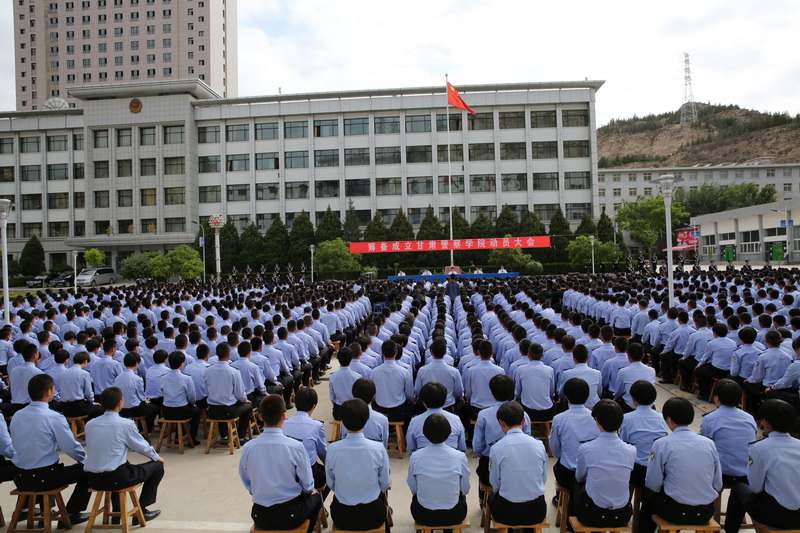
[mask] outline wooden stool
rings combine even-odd
[[[654,514],[652,517],[657,526],[658,533],[666,533],[671,532],[676,533],[682,530],[686,530],[706,533],[719,532],[721,528],[718,522],[712,519],[705,524],[694,525],[686,524],[678,524],[670,522]]]
[[[203,429],[203,434],[206,439],[208,438],[209,430],[208,425],[207,408],[202,408],[200,418],[200,425]]]
[[[332,420],[328,423],[332,425],[332,434],[330,443],[341,439],[341,427],[342,423],[338,420]]]
[[[555,526],[560,528],[561,533],[565,533],[567,528],[569,508],[570,491],[556,483],[556,487],[557,505]]]
[[[238,434],[237,425],[239,418],[237,417],[229,420],[224,420],[206,419],[209,426],[205,453],[208,454],[211,448],[228,448],[230,454],[234,454],[234,448],[241,448]],[[219,430],[219,424],[227,424],[228,434],[227,442],[224,441]]]
[[[385,533],[385,527],[383,524],[379,527],[374,529],[354,531],[342,529],[338,528],[334,522],[331,529],[332,532],[345,533]]]
[[[324,505],[324,501],[321,506],[315,526],[315,533],[322,533],[323,528],[327,529],[329,525],[328,522],[328,512]],[[320,490],[320,494],[322,494],[322,490]]]
[[[14,490],[9,494],[19,497],[8,528],[7,533],[22,532],[40,532],[49,533],[53,532],[52,520],[60,521],[69,530],[72,526],[61,492],[68,486],[40,492]],[[26,506],[28,510],[26,529],[17,529],[17,525],[20,520],[22,511]],[[42,496],[42,510],[43,516],[39,517],[34,516],[36,504],[36,498]],[[50,511],[54,502],[58,510],[55,514]],[[41,523],[43,527],[36,529],[32,528],[36,522]]]
[[[494,523],[494,527],[497,533],[508,533],[512,529],[521,529],[519,528],[533,529],[535,533],[543,533],[544,529],[549,528],[549,521],[545,518],[542,522],[537,524],[515,525],[508,525],[499,523],[495,521]]]
[[[250,533],[268,532],[269,533],[301,533],[307,531],[310,521],[306,520],[296,528],[288,530],[270,530],[262,529],[255,525],[251,526]]]
[[[569,516],[569,522],[572,528],[575,533],[589,533],[593,531],[616,533],[631,531],[631,526],[629,525],[618,527],[605,527],[588,526],[583,524],[574,516]]]
[[[543,441],[548,457],[553,457],[553,455],[549,443],[549,438],[551,433],[552,419],[547,421],[531,422],[531,428],[537,428],[540,434],[539,438]]]
[[[414,527],[416,533],[431,533],[436,530],[445,530],[447,529],[460,531],[463,529],[469,529],[470,525],[469,516],[467,516],[462,523],[456,525],[440,526],[433,527],[421,525],[415,522]]]
[[[149,431],[147,423],[147,417],[143,416],[134,417],[135,423],[140,433],[149,444],[150,442]]]
[[[491,486],[480,483],[479,488],[479,493],[483,493],[480,500],[481,512],[481,518],[480,527],[487,528],[488,521],[490,520],[489,513],[488,503],[489,495],[493,492],[493,488]]]
[[[247,436],[249,440],[261,434],[261,431],[258,425],[255,409],[251,414],[250,420],[248,425]]]
[[[85,429],[86,419],[88,418],[85,414],[84,416],[74,417],[68,417],[67,420],[70,425],[75,440],[85,437]]]
[[[162,442],[166,448],[171,448],[178,447],[180,455],[184,453],[184,443],[194,449],[194,442],[190,434],[190,423],[191,419],[177,420],[162,419],[162,422],[156,447],[156,451],[160,453]]]
[[[140,487],[141,483],[116,491],[106,491],[89,489],[89,493],[96,493],[90,516],[85,531],[89,533],[94,529],[119,529],[124,533],[129,532],[129,519],[134,516],[138,521],[140,527],[146,527],[146,521],[135,490]],[[114,493],[118,493],[120,508],[119,512],[113,512],[111,498]],[[102,512],[102,524],[95,525],[95,521]],[[111,518],[118,518],[120,523],[115,525],[111,523]],[[125,495],[129,497],[132,507],[128,510],[128,501]]]
[[[334,348],[334,356],[338,355],[338,354],[340,347],[340,341],[336,340],[338,341],[332,341],[332,344]]]
[[[397,452],[399,459],[403,459],[403,454],[405,450],[405,440],[403,428],[403,422],[389,422],[390,430],[390,434],[389,443],[387,451],[390,453],[394,451]],[[391,429],[394,428],[395,442],[392,442],[391,437]]]
[[[638,524],[638,521],[641,508],[641,503],[643,491],[643,487],[630,485],[630,490],[632,502],[632,517],[633,531],[635,531]]]
[[[780,529],[757,522],[753,519],[753,525],[757,533],[800,533],[800,530],[788,530]]]

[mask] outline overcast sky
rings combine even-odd
[[[737,105],[760,111],[800,113],[797,87],[800,83],[800,47],[796,42],[800,2],[789,0],[717,0],[658,2],[627,1],[447,0],[407,0],[400,2],[353,0],[238,0],[239,28],[239,96],[287,93],[443,85],[446,72],[454,85],[573,80],[606,80],[597,95],[597,117],[599,126],[611,119],[677,110],[683,101],[683,52],[691,55],[695,101]],[[3,0],[0,9],[0,50],[9,51],[0,55],[0,110],[15,108],[12,11],[11,0]]]

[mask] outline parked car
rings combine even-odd
[[[56,273],[48,273],[43,275],[37,276],[32,280],[27,281],[26,284],[27,288],[42,288],[49,284],[50,281],[59,275]]]
[[[68,287],[73,286],[74,280],[74,272],[70,271],[63,272],[57,277],[50,282],[51,286],[56,287]]]
[[[109,267],[101,267],[97,268],[91,268],[83,270],[76,278],[76,286],[82,286],[87,285],[94,286],[115,283],[118,277],[113,269]]]

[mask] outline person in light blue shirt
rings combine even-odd
[[[353,355],[352,350],[348,347],[344,347],[339,350],[337,357],[339,364],[339,370],[331,374],[329,380],[329,394],[332,407],[332,416],[334,420],[340,420],[339,410],[344,401],[353,397],[352,392],[353,385],[361,376],[350,368]]]
[[[543,348],[539,343],[531,343],[528,350],[529,363],[519,368],[515,378],[515,397],[522,405],[527,415],[533,421],[550,421],[556,413],[556,408],[553,402],[555,390],[555,381],[553,369],[542,362]]]
[[[153,352],[153,366],[146,369],[145,378],[145,396],[151,404],[161,406],[163,402],[160,381],[170,370],[166,364],[170,352],[160,349]]]
[[[239,466],[239,474],[243,484],[252,496],[253,503],[251,513],[255,525],[263,529],[295,529],[305,521],[309,521],[308,533],[313,532],[322,502],[315,486],[308,455],[302,443],[285,435],[282,428],[286,420],[286,405],[281,395],[272,394],[265,397],[259,408],[259,414],[265,426],[263,433],[243,446]]]
[[[723,323],[719,322],[711,328],[715,338],[708,342],[705,353],[695,370],[695,379],[699,389],[698,400],[709,401],[712,380],[725,377],[730,371],[733,354],[737,347],[737,343],[728,337],[728,327]]]
[[[87,473],[90,486],[94,489],[116,491],[141,483],[142,487],[139,500],[146,523],[160,515],[160,511],[147,509],[156,502],[158,486],[164,475],[164,462],[152,446],[141,436],[134,422],[119,415],[124,402],[122,391],[114,386],[102,391],[98,399],[105,410],[105,414],[86,423],[86,458],[84,469]],[[128,449],[136,452],[151,460],[142,464],[131,464],[127,459]],[[119,509],[119,494],[113,494],[112,499],[112,507],[116,513]],[[134,518],[134,524],[138,523],[138,518]]]
[[[755,363],[762,351],[755,344],[757,336],[757,332],[753,327],[747,326],[738,330],[739,345],[732,357],[730,372],[730,377],[740,385],[747,379],[751,377]]]
[[[602,379],[600,371],[589,367],[587,363],[589,355],[586,347],[582,345],[577,345],[572,352],[574,367],[563,372],[559,387],[559,395],[562,402],[566,401],[564,394],[564,384],[570,379],[576,377],[583,379],[589,385],[590,393],[588,398],[585,403],[586,407],[590,410],[599,401],[602,394]]]
[[[463,521],[467,513],[466,497],[470,489],[470,474],[466,455],[445,444],[452,431],[448,420],[443,413],[430,414],[424,421],[423,432],[430,445],[420,449],[411,456],[407,481],[412,494],[411,513],[416,523],[431,527],[458,524]]]
[[[678,323],[678,327],[671,331],[669,338],[660,355],[661,363],[661,383],[666,384],[673,384],[673,376],[677,374],[678,366],[678,362],[684,355],[688,344],[689,338],[695,331],[689,324],[689,314],[685,311],[679,311],[677,319]]]
[[[493,518],[498,522],[509,525],[528,525],[540,523],[546,516],[547,508],[544,496],[547,471],[548,457],[542,442],[524,433],[521,428],[524,420],[524,412],[521,405],[516,402],[506,402],[497,409],[496,417],[502,430],[505,435],[490,448],[489,477],[493,491],[489,497],[489,505]]]
[[[655,384],[656,371],[651,367],[647,366],[642,363],[642,359],[644,355],[643,346],[637,343],[629,343],[627,353],[630,364],[620,369],[617,375],[616,390],[614,394],[614,399],[619,402],[624,412],[629,412],[633,410],[632,401],[630,395],[630,387],[638,380],[643,379]]]
[[[196,405],[201,409],[207,407],[207,390],[204,379],[206,370],[209,366],[208,359],[210,351],[208,345],[202,344],[197,348],[195,355],[196,357],[196,362],[188,367],[183,368],[183,373],[191,378],[195,387],[195,391]]]
[[[36,366],[39,360],[39,354],[38,347],[34,344],[28,344],[23,348],[22,355],[24,362],[10,371],[9,377],[9,381],[12,394],[11,401],[12,405],[10,410],[4,414],[9,417],[19,410],[23,408],[31,402],[31,398],[28,393],[28,384],[33,377],[43,373],[40,369]]]
[[[371,373],[371,378],[375,384],[377,391],[374,405],[376,410],[386,415],[390,422],[407,422],[411,414],[411,405],[414,400],[413,381],[411,373],[396,362],[397,346],[394,341],[386,340],[381,347],[384,358],[384,363],[375,368]]]
[[[695,332],[689,335],[686,346],[684,350],[683,357],[678,360],[677,364],[681,379],[681,391],[692,393],[693,372],[695,368],[704,355],[708,342],[714,338],[711,330],[708,326],[708,322],[706,316],[696,311],[693,318],[695,327]]]
[[[148,430],[152,430],[155,418],[159,411],[159,406],[150,403],[144,392],[144,384],[142,378],[136,373],[141,360],[140,356],[134,352],[130,352],[124,357],[125,369],[115,380],[114,386],[120,388],[123,393],[125,404],[120,413],[124,418],[134,418],[140,416],[145,416]]]
[[[241,374],[229,364],[231,351],[229,343],[219,343],[216,348],[218,362],[206,369],[204,380],[208,393],[207,400],[208,406],[207,410],[209,418],[220,420],[230,420],[238,417],[238,433],[240,441],[245,439],[253,408],[245,393]],[[223,424],[220,429],[222,436],[227,435],[227,427]]]
[[[124,371],[124,365],[114,359],[113,356],[116,351],[116,343],[112,338],[103,344],[104,353],[99,356],[98,360],[91,362],[87,369],[90,373],[94,384],[94,388],[97,393],[101,392],[106,388],[115,385],[115,380]],[[91,348],[87,342],[87,349]]]
[[[625,414],[620,431],[620,438],[624,441],[635,446],[637,450],[636,460],[630,478],[630,485],[643,488],[645,484],[646,471],[652,445],[655,440],[668,435],[669,431],[662,415],[653,408],[657,395],[656,387],[650,382],[645,380],[639,380],[632,385],[630,391],[634,410]]]
[[[323,422],[311,418],[318,402],[318,395],[314,389],[306,387],[301,389],[296,395],[296,401],[297,413],[284,421],[283,430],[285,435],[300,441],[303,445],[308,455],[314,481],[314,486],[317,491],[324,489],[321,495],[324,502],[329,490],[326,486],[326,477],[323,465],[327,454],[327,443],[325,437],[325,431]]]
[[[743,386],[747,399],[747,409],[754,417],[758,412],[758,407],[763,400],[766,388],[770,388],[783,377],[791,362],[791,358],[780,348],[781,340],[781,334],[776,330],[769,330],[765,336],[767,350],[762,353],[755,362],[750,379],[746,380]],[[795,346],[800,347],[800,342]]]
[[[332,521],[340,530],[365,530],[378,528],[386,522],[387,508],[384,494],[390,487],[390,466],[387,452],[382,444],[366,439],[362,431],[369,418],[369,408],[363,400],[353,398],[343,402],[341,410],[342,422],[348,433],[344,439],[332,443],[329,447],[325,465],[327,482],[334,494],[330,509]]]
[[[762,405],[759,413],[762,427],[767,437],[752,444],[749,449],[748,470],[748,483],[738,483],[733,487],[728,502],[724,533],[738,533],[746,512],[755,521],[773,528],[791,530],[800,528],[800,492],[797,485],[797,480],[800,475],[800,442],[789,434],[795,430],[798,416],[796,410],[789,404],[777,399],[769,399]]]
[[[433,359],[420,368],[416,378],[414,389],[415,394],[419,395],[421,389],[428,383],[435,382],[440,383],[445,386],[447,393],[447,397],[443,408],[453,412],[457,404],[463,403],[463,387],[461,376],[456,368],[445,363],[444,358],[447,349],[447,345],[444,339],[440,338],[435,340],[431,344],[430,349]]]
[[[578,449],[576,476],[576,482],[573,492],[575,514],[582,524],[599,527],[621,527],[627,524],[632,515],[628,480],[635,464],[636,448],[622,441],[617,434],[623,420],[623,412],[617,403],[612,400],[603,399],[593,407],[592,413],[601,434],[594,440],[581,444]]]
[[[12,481],[16,473],[16,468],[12,461],[16,455],[13,445],[4,416],[0,416],[0,482]]]
[[[672,434],[657,440],[653,444],[646,475],[646,487],[639,516],[638,531],[642,533],[654,533],[656,525],[651,516],[656,515],[670,522],[688,524],[705,524],[713,516],[714,502],[722,488],[722,471],[716,447],[711,440],[694,433],[688,427],[694,420],[694,406],[685,397],[672,397],[664,404],[663,415]]]
[[[369,409],[369,418],[363,429],[364,437],[370,440],[383,443],[384,448],[388,449],[389,425],[388,419],[384,414],[372,409],[371,405],[375,397],[376,389],[374,382],[367,378],[358,378],[351,388],[352,397],[360,399],[368,405]],[[342,424],[341,432],[343,439],[347,433],[347,428]]]
[[[446,386],[436,382],[429,382],[423,386],[420,392],[420,400],[427,410],[416,416],[410,421],[406,437],[408,453],[412,453],[430,444],[424,434],[424,424],[426,419],[433,414],[441,414],[448,420],[451,431],[445,443],[449,446],[462,452],[466,452],[465,435],[464,428],[458,416],[443,409],[447,394]]]
[[[192,378],[182,373],[185,362],[185,354],[180,351],[173,351],[168,358],[170,371],[160,379],[161,394],[163,401],[162,407],[164,418],[168,420],[181,420],[190,419],[190,434],[195,445],[199,444],[197,437],[201,412],[196,405],[196,389]]]
[[[493,354],[493,347],[491,342],[487,341],[480,341],[478,352],[480,356],[480,361],[465,371],[463,376],[465,396],[469,404],[467,411],[471,419],[477,419],[478,413],[483,409],[490,406],[494,403],[489,386],[489,382],[493,376],[504,373],[500,367],[491,362],[491,358]]]
[[[230,365],[241,373],[245,394],[253,405],[259,405],[261,400],[265,397],[267,393],[264,376],[259,367],[250,359],[252,351],[251,345],[249,341],[242,341],[237,347],[239,359]]]

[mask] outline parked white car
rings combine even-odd
[[[75,281],[77,286],[82,286],[86,285],[93,286],[115,283],[118,277],[113,269],[109,267],[101,267],[97,268],[93,268],[85,269],[81,272],[80,272]]]

